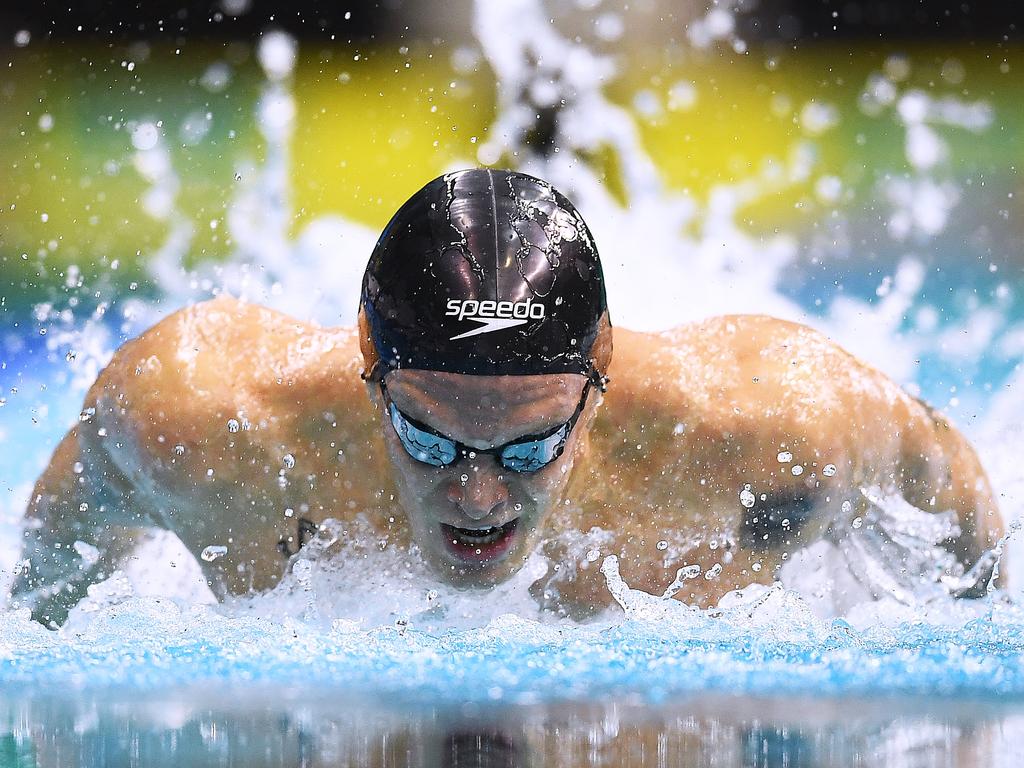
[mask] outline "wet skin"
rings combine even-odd
[[[202,566],[218,595],[272,587],[302,538],[299,520],[365,519],[376,535],[399,547],[414,545],[439,576],[466,587],[486,588],[515,572],[529,553],[540,547],[558,566],[534,591],[546,605],[579,615],[606,605],[610,598],[590,552],[619,555],[622,574],[631,586],[660,593],[683,565],[696,564],[711,577],[692,580],[676,597],[703,605],[750,581],[769,583],[786,556],[864,513],[863,485],[894,489],[922,510],[956,510],[963,535],[945,544],[964,564],[970,564],[1002,534],[1000,519],[986,476],[969,444],[944,418],[810,328],[762,316],[725,316],[654,335],[616,329],[608,393],[593,390],[560,458],[534,474],[502,470],[492,455],[480,454],[443,469],[421,464],[405,453],[385,413],[379,386],[359,379],[364,365],[355,330],[313,327],[264,308],[223,298],[177,312],[119,350],[87,395],[83,420],[64,439],[37,485],[27,512],[25,556],[32,566],[15,581],[15,595],[30,599],[40,620],[60,621],[91,581],[110,573],[147,526],[171,529],[197,557],[208,545],[226,545],[229,553]],[[412,370],[390,373],[386,386],[395,404],[409,416],[471,447],[489,448],[562,423],[575,411],[585,379],[575,374],[489,378]],[[72,556],[76,540],[96,545],[102,557],[89,569]],[[472,546],[482,530],[516,522],[494,545]],[[740,500],[748,485],[756,500],[749,509]],[[465,532],[452,547],[452,530]]]

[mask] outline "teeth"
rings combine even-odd
[[[464,543],[477,546],[492,543],[501,538],[504,532],[502,527],[491,527],[491,528],[479,530],[456,529],[457,537]]]
[[[518,520],[514,520],[501,526],[494,526],[482,529],[468,529],[442,524],[442,529],[453,545],[464,548],[479,548],[494,544],[512,535]]]

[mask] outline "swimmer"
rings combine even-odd
[[[383,231],[366,267],[356,328],[322,328],[226,296],[179,311],[120,348],[87,395],[80,421],[61,442],[32,495],[26,518],[23,563],[12,597],[46,625],[60,624],[90,584],[111,574],[153,527],[171,530],[198,559],[217,597],[271,588],[286,570],[289,556],[327,519],[364,522],[373,535],[426,561],[441,580],[482,591],[514,574],[537,549],[556,565],[532,591],[545,607],[582,617],[610,603],[595,555],[617,554],[622,575],[631,586],[660,594],[685,565],[707,576],[688,582],[675,596],[697,605],[713,604],[726,592],[753,582],[771,583],[788,554],[852,526],[869,511],[864,488],[878,487],[927,512],[955,511],[961,532],[942,543],[967,568],[996,543],[1003,530],[992,492],[974,451],[944,417],[811,328],[760,315],[718,317],[662,333],[613,332],[602,270],[592,235],[572,204],[544,181],[510,171],[469,170],[434,179],[403,205]]]

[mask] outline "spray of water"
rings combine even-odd
[[[844,182],[817,170],[815,140],[842,119],[836,106],[810,101],[799,114],[803,135],[787,157],[740,182],[718,185],[703,199],[666,187],[630,113],[605,94],[617,71],[610,60],[558,32],[540,0],[479,1],[472,24],[484,57],[496,77],[498,109],[486,142],[458,165],[505,163],[550,180],[573,198],[593,228],[602,250],[611,307],[618,325],[654,332],[715,313],[760,312],[810,323],[902,381],[913,382],[916,362],[930,354],[971,355],[975,344],[1019,344],[1024,331],[1009,324],[1005,292],[992,306],[974,306],[963,328],[942,327],[918,298],[926,279],[925,261],[915,252],[943,229],[961,199],[941,130],[984,132],[994,119],[986,104],[932,96],[905,86],[907,61],[892,59],[866,82],[858,108],[878,119],[890,120],[904,132],[909,174],[880,182],[879,198],[887,202],[890,235],[907,243],[907,255],[870,301],[837,294],[822,307],[808,308],[786,295],[779,285],[799,261],[799,240],[792,234],[755,235],[744,229],[739,212],[749,204],[811,180],[820,200],[839,201]],[[267,157],[261,165],[239,162],[236,191],[225,219],[236,252],[227,262],[183,268],[195,228],[179,207],[180,184],[164,136],[154,122],[138,122],[131,134],[134,168],[150,184],[142,208],[168,223],[167,241],[147,259],[162,300],[125,302],[122,331],[135,334],[180,305],[225,292],[327,324],[349,323],[355,315],[361,270],[376,233],[340,217],[320,217],[293,239],[289,234],[289,147],[297,114],[292,82],[297,44],[283,33],[267,33],[257,49],[266,80],[255,110]],[[863,626],[925,615],[961,617],[989,609],[951,603],[948,596],[968,578],[935,546],[953,530],[955,520],[921,512],[877,488],[863,490],[875,517],[863,527],[793,556],[774,588],[751,587],[731,596],[709,614],[624,585],[612,557],[602,567],[614,599],[628,617],[692,629],[723,617],[754,630],[779,622],[815,639],[828,634],[820,617],[841,614]],[[283,583],[269,594],[233,602],[217,610],[225,614],[339,627],[338,621],[429,630],[483,625],[509,610],[541,621],[529,587],[552,567],[539,554],[487,604],[433,581],[413,552],[369,545],[358,536],[358,526],[330,523],[294,561]],[[94,588],[69,622],[67,632],[77,632],[150,594],[168,591],[168,578],[188,586],[178,593],[188,603],[210,601],[196,569],[178,566],[175,571],[133,568]],[[1024,498],[1024,484],[1005,415],[1018,424],[1024,389],[1018,377],[992,400],[992,425],[979,433],[1005,507],[1014,517]],[[80,392],[111,355],[113,343],[105,306],[86,319],[45,306],[38,309],[59,325],[49,344],[75,354],[76,387]],[[719,5],[690,29],[697,48],[723,44],[742,47],[729,13]],[[621,171],[625,202],[613,193],[586,159],[599,151],[611,151]],[[167,536],[154,536],[152,562],[188,559]],[[595,546],[569,542],[582,567]],[[690,576],[682,571],[668,596]]]

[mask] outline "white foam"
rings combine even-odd
[[[348,523],[326,520],[315,538],[292,558],[288,573],[278,586],[263,595],[229,600],[222,609],[227,615],[263,617],[278,620],[293,618],[326,628],[340,619],[364,627],[397,626],[437,633],[444,629],[480,627],[509,612],[539,621],[545,618],[529,590],[532,584],[546,575],[549,565],[545,558],[535,552],[512,578],[488,590],[462,590],[432,574],[415,549],[410,551],[391,544],[381,546],[368,525],[358,520]]]

